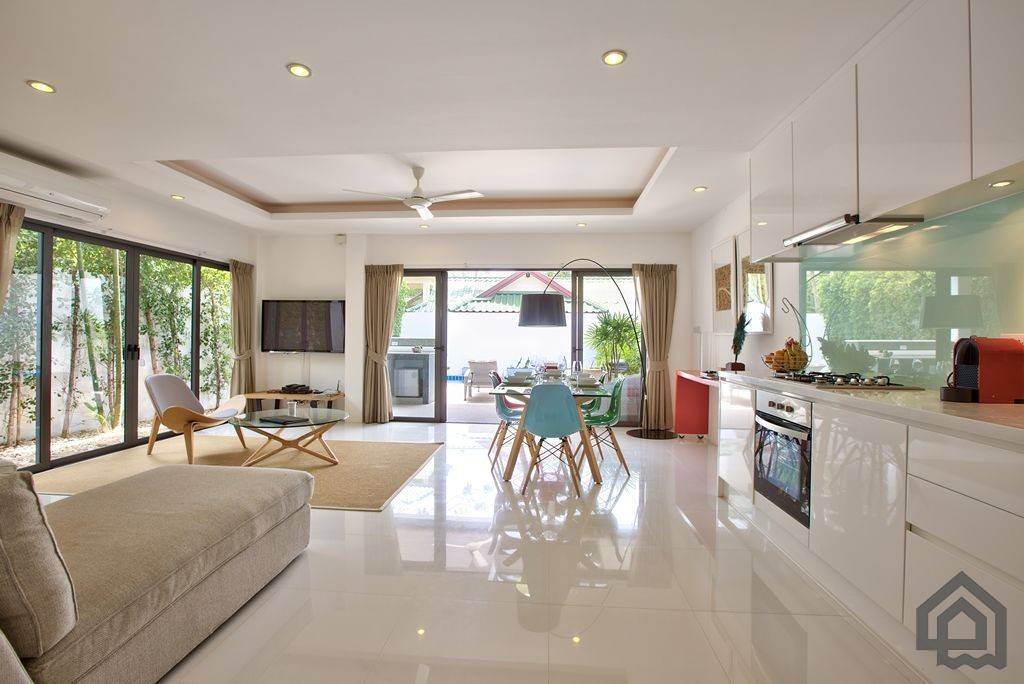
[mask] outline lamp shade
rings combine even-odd
[[[934,296],[924,296],[923,301],[921,323],[921,328],[976,328],[982,324],[982,311],[980,298],[975,295],[936,295]]]
[[[522,294],[521,301],[519,323],[519,327],[566,327],[564,295],[557,293]]]

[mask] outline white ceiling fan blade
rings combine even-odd
[[[398,201],[402,201],[407,198],[377,193],[352,189],[342,188],[341,190],[345,192],[382,197]]]
[[[427,206],[416,206],[412,207],[418,212],[420,218],[426,220],[432,219],[434,216]]]
[[[479,198],[485,196],[481,193],[474,190],[464,190],[428,198],[433,203],[457,200]]]

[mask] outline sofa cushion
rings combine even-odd
[[[71,631],[76,621],[75,593],[71,578],[55,541],[42,506],[34,489],[31,474],[26,472],[0,473],[0,588],[0,627],[20,657],[38,657]]]
[[[56,539],[61,547],[77,592],[79,615],[77,626],[50,651],[25,663],[30,674],[37,680],[61,681],[74,679],[89,671],[197,584],[293,513],[308,504],[314,479],[307,472],[279,469],[185,465],[162,467],[69,497],[46,507]]]

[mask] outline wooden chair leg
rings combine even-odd
[[[611,441],[619,461],[625,470],[627,476],[630,476],[630,472],[623,453],[612,428],[607,428],[607,433]]]
[[[494,434],[490,443],[487,453],[489,455],[495,444],[499,433],[500,433],[502,425],[503,425],[504,421],[499,421]]]
[[[188,464],[193,464],[193,446],[194,423],[186,423],[184,427],[184,437],[186,448],[187,458]]]
[[[161,423],[159,417],[155,416],[152,423],[151,432],[148,442],[147,449],[147,455],[151,455],[157,439]]]
[[[246,449],[247,447],[245,442],[242,428],[237,424],[233,426],[237,436],[243,448]]]
[[[525,495],[530,479],[532,473],[535,468],[539,471],[539,449],[532,435],[527,435],[527,446],[531,454],[531,461],[528,468],[521,491],[521,495]]]
[[[571,447],[567,438],[562,438],[562,449],[567,457],[567,463],[574,488],[578,497],[582,496],[581,493],[581,487],[578,470],[572,452]]]
[[[600,438],[597,429],[591,426],[589,430],[589,435],[592,439],[592,441],[597,447],[600,457],[603,462],[604,456]]]
[[[494,447],[494,454],[491,463],[492,469],[498,461],[502,448],[504,445],[509,425],[507,421],[502,421],[497,432]]]

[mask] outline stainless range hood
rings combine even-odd
[[[797,247],[807,245],[827,245],[854,244],[860,237],[899,231],[923,220],[923,216],[883,216],[862,223],[857,214],[846,214],[842,216],[782,240],[785,247]]]

